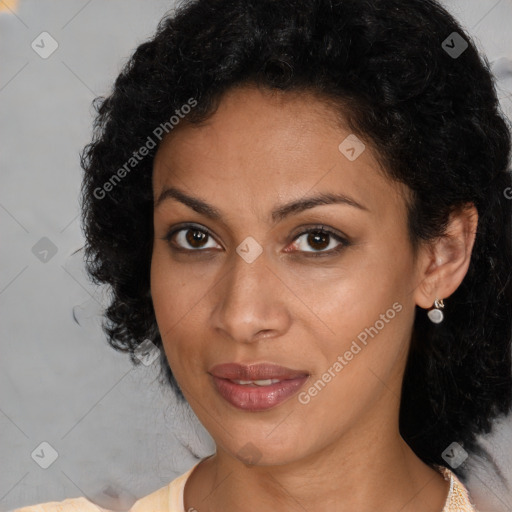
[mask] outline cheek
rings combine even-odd
[[[395,384],[404,364],[407,351],[410,320],[413,316],[413,310],[407,309],[401,302],[392,300],[395,296],[386,294],[384,289],[373,295],[371,300],[356,297],[332,318],[331,325],[336,334],[318,341],[316,349],[309,356],[311,361],[316,361],[315,372],[299,398],[299,411],[305,423],[314,416],[316,425],[321,425],[325,436],[333,435],[346,428],[366,411],[371,410],[382,395],[398,395],[399,391]]]
[[[160,250],[154,249],[152,257],[150,279],[151,295],[157,321],[161,334],[166,326],[172,323],[172,316],[176,310],[175,306],[176,298],[179,293],[176,293],[179,285],[175,277],[166,264],[164,256]]]
[[[406,350],[414,318],[414,304],[410,293],[412,269],[405,250],[401,253],[398,247],[394,250],[381,245],[379,249],[366,247],[365,252],[366,256],[355,258],[345,272],[308,295],[310,301],[314,304],[318,316],[329,329],[322,329],[326,334],[316,344],[316,350],[323,355],[324,365],[318,369],[321,373],[328,370],[337,360],[338,356],[342,356],[344,368],[335,375],[345,374],[345,378],[357,386],[366,385],[365,378],[372,376],[371,370],[388,375]]]
[[[189,301],[185,296],[191,293],[191,288],[186,286],[184,276],[179,274],[168,263],[168,256],[161,251],[156,250],[153,254],[151,266],[151,295],[156,319],[159,331],[162,338],[163,347],[170,365],[174,374],[178,370],[176,367],[177,356],[176,358],[177,344],[171,340],[177,340],[176,331],[186,318],[187,305]]]
[[[174,262],[164,247],[155,248],[152,256],[150,282],[152,299],[157,321],[161,329],[175,325],[188,314],[206,293],[209,287],[208,280],[197,272],[191,272],[181,265]]]
[[[400,255],[400,250],[374,244],[370,247],[368,243],[365,247],[346,254],[337,266],[314,269],[298,270],[287,276],[287,280],[292,291],[314,315],[315,325],[323,333],[334,340],[334,347],[341,341],[351,339],[379,320],[381,315],[390,310],[390,316],[394,316],[393,304],[397,301],[403,305],[409,296],[411,266],[405,254]],[[313,321],[313,315],[306,316]]]
[[[199,272],[193,272],[187,271],[171,259],[166,250],[161,248],[154,250],[152,258],[150,278],[152,302],[158,327],[168,361],[177,377],[182,373],[181,369],[198,361],[197,354],[200,350],[198,344],[205,338],[200,328],[205,325],[204,316],[204,309],[201,301],[207,299],[206,295],[211,286],[210,279]]]

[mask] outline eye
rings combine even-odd
[[[301,232],[293,238],[294,242],[285,252],[294,252],[307,253],[307,257],[327,256],[337,254],[345,247],[349,245],[349,241],[341,235],[323,226],[316,226]],[[186,252],[202,252],[203,249],[221,248],[215,241],[213,236],[208,229],[191,224],[181,224],[171,230],[163,239],[167,241],[175,250]],[[307,250],[308,245],[313,250]],[[208,241],[215,245],[208,245]]]
[[[347,239],[333,231],[322,226],[314,227],[302,232],[294,238],[294,242],[292,245],[293,251],[286,250],[285,252],[293,252],[297,249],[299,252],[310,253],[306,256],[326,256],[339,253],[344,247],[350,245]],[[307,247],[310,247],[314,250],[307,250]]]
[[[206,228],[200,228],[194,225],[188,224],[184,225],[181,225],[171,230],[164,238],[171,245],[178,250],[181,250],[191,252],[197,252],[203,249],[210,249],[220,247],[219,244],[207,246],[208,241],[214,242],[213,237]]]

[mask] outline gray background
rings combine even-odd
[[[102,290],[93,288],[82,271],[81,253],[71,254],[84,243],[79,224],[78,194],[81,180],[78,153],[89,140],[93,113],[91,102],[95,96],[108,94],[113,81],[135,47],[151,35],[162,15],[174,6],[173,1],[112,0],[0,0],[0,113],[1,142],[0,207],[1,239],[0,292],[0,506],[1,512],[25,505],[84,496],[106,508],[127,509],[134,500],[159,488],[214,451],[213,441],[187,406],[178,405],[171,391],[157,384],[158,362],[133,368],[128,357],[109,348],[99,324],[101,305],[106,303]],[[493,64],[503,109],[512,120],[512,0],[470,0],[443,2],[469,31]],[[491,451],[505,480],[501,483],[492,464],[471,457],[470,491],[483,512],[512,510],[512,419],[497,422],[495,432],[481,441]],[[59,46],[48,58],[42,58],[30,45],[46,30]],[[53,448],[59,456],[46,470],[39,466],[49,461]],[[40,53],[52,48],[47,38]]]

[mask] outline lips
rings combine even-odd
[[[210,371],[213,376],[224,379],[235,380],[248,381],[276,379],[281,380],[289,380],[304,377],[310,374],[304,370],[296,370],[269,363],[262,363],[246,365],[235,363],[226,363],[214,366]]]
[[[296,370],[268,363],[246,365],[234,363],[228,363],[214,366],[209,372],[213,379],[214,386],[219,394],[229,403],[236,408],[253,412],[266,410],[277,406],[296,394],[309,378],[309,373],[304,370]]]

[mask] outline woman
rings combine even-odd
[[[96,283],[110,284],[113,294],[105,328],[113,347],[130,353],[134,363],[154,346],[160,348],[166,379],[182,400],[186,399],[216,443],[216,451],[167,486],[137,501],[131,511],[222,512],[267,510],[444,512],[477,510],[463,482],[468,458],[480,453],[475,436],[490,431],[493,418],[509,413],[511,405],[512,250],[511,221],[510,131],[500,111],[488,63],[458,23],[433,0],[338,0],[200,0],[186,3],[162,21],[154,38],[140,46],[116,81],[112,95],[99,103],[95,137],[83,154],[83,207],[88,271]],[[99,510],[83,497],[18,510]]]

